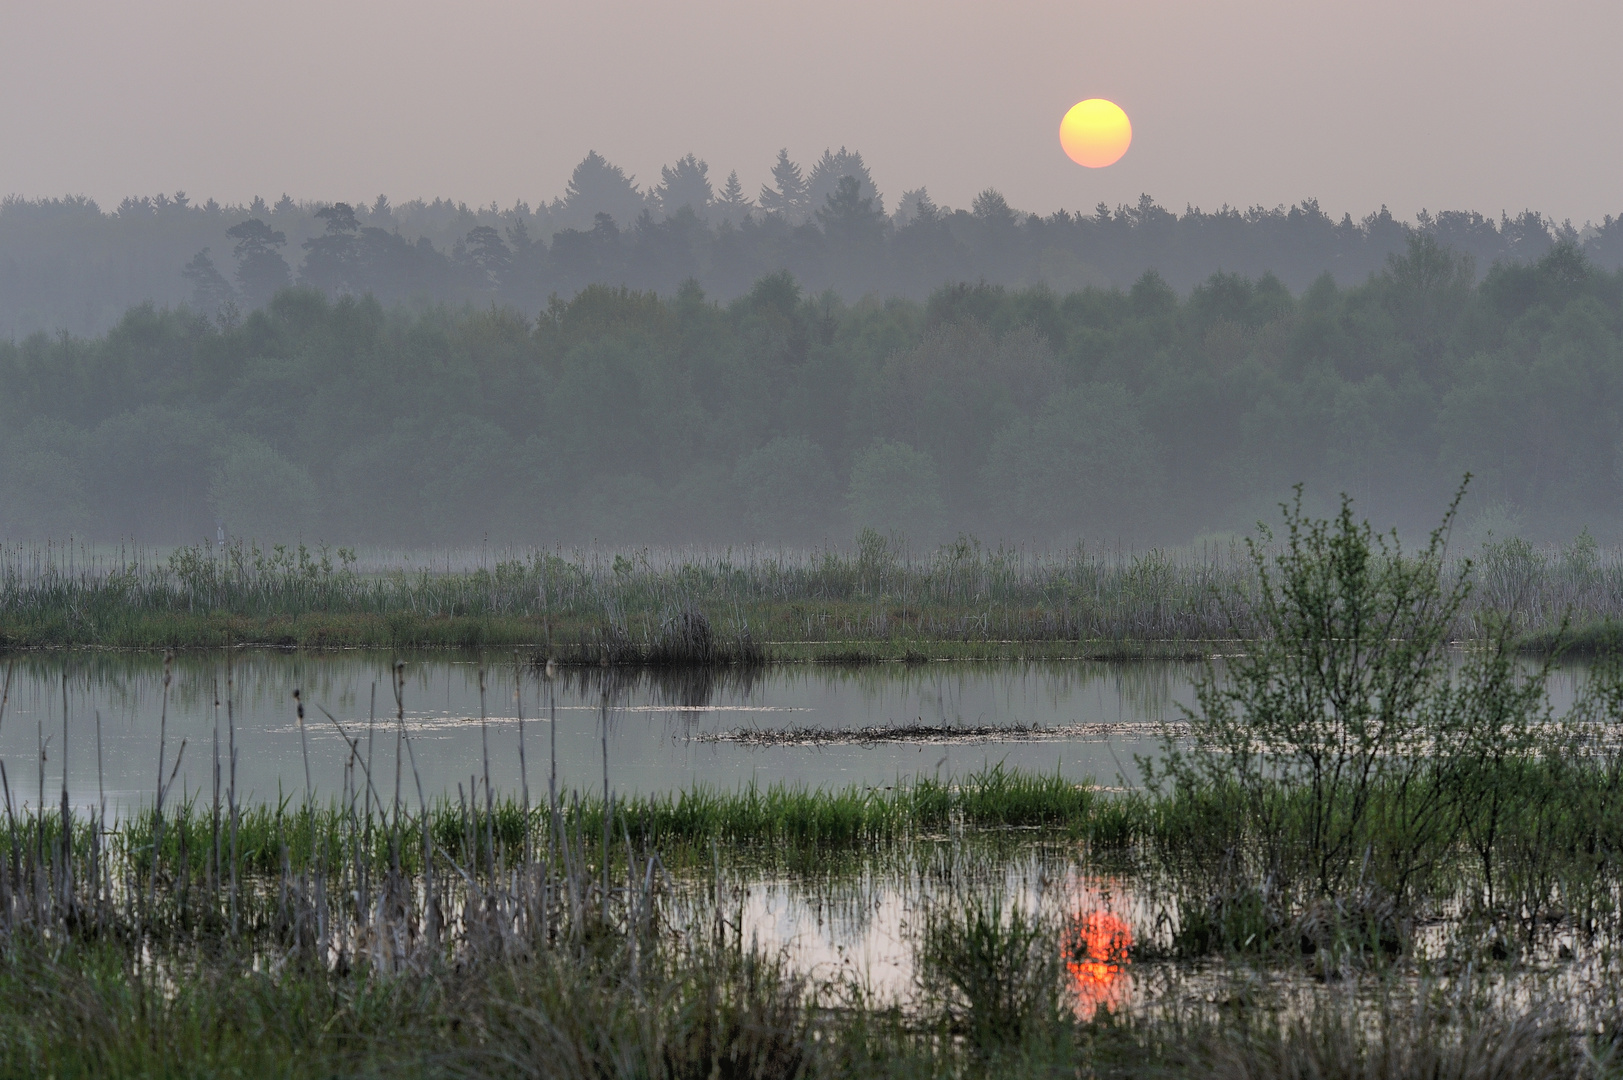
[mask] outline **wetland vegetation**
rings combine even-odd
[[[473,549],[418,556],[246,543],[150,549],[19,543],[0,546],[0,646],[99,646],[141,649],[232,647],[510,649],[568,664],[743,666],[765,662],[1200,657],[1266,632],[1257,565],[1237,543],[1119,555],[1078,546],[1059,553],[985,546],[968,539],[925,550],[869,529],[852,549],[612,550],[501,552]],[[1518,648],[1536,653],[1605,651],[1623,617],[1623,560],[1585,534],[1562,547],[1536,547],[1521,539],[1488,540],[1471,556],[1445,555],[1444,576],[1472,582],[1446,631],[1451,641],[1474,644],[1508,628]]]
[[[27,654],[33,753],[0,760],[0,1074],[69,1076],[310,1075],[760,1077],[1622,1075],[1623,663],[1617,660],[1622,301],[1613,222],[1583,238],[1532,220],[1329,223],[1312,213],[1166,217],[1151,206],[1088,218],[1019,219],[990,192],[968,213],[939,213],[917,192],[897,222],[849,175],[823,195],[714,232],[682,208],[636,225],[565,223],[549,248],[473,226],[451,259],[372,224],[390,208],[323,207],[293,289],[271,211],[232,226],[243,265],[234,286],[204,254],[188,266],[192,307],[136,307],[98,338],[35,334],[0,351],[0,647],[194,648],[192,669],[221,659],[212,738],[175,738],[165,669],[151,786],[106,791],[101,714],[62,705],[60,729],[43,718],[45,656]],[[999,762],[816,787],[796,780],[615,789],[608,720],[622,676],[747,679],[765,663],[1151,657],[1200,661],[1187,712],[1109,785]],[[269,790],[244,785],[237,647],[441,649],[481,666],[479,717],[444,712],[483,765],[446,782],[399,665],[365,726],[303,685]],[[1133,262],[1159,229],[1307,229],[1369,276],[1161,276]],[[879,742],[1028,739],[1038,728],[935,723],[911,714],[885,727],[733,729],[718,772],[757,754],[880,754]],[[556,717],[540,726],[543,693],[596,692],[603,782],[555,779]],[[1019,259],[1109,235],[1128,278],[1032,287]],[[947,251],[986,266],[1001,242],[1009,258],[986,280],[885,300],[824,286],[897,281]],[[683,229],[717,259],[636,276]],[[483,672],[512,664],[517,717],[487,716]],[[1576,648],[1594,659],[1569,703],[1550,692],[1554,662]],[[1322,496],[1339,489],[1400,530],[1383,537]],[[70,791],[69,759],[96,762],[96,798]],[[1284,498],[1282,526],[1245,543],[1236,537]],[[1469,472],[1477,478],[1435,533],[1430,515]],[[6,204],[0,224],[84,209]],[[341,745],[342,770],[310,766],[315,737]],[[378,272],[439,273],[440,292]],[[573,293],[538,304],[548,273]],[[132,205],[129,220],[192,211]]]
[[[86,197],[0,200],[0,1077],[361,1077],[745,1080],[1213,1077],[1243,1080],[1623,1078],[1623,219],[1561,225],[1537,212],[1328,215],[1319,204],[1171,212],[1153,201],[1030,215],[990,188],[955,210],[920,188],[884,197],[859,152],[830,148],[804,169],[784,149],[758,197],[690,152],[642,183],[593,150],[541,204],[201,202],[175,191],[102,209]],[[222,52],[245,70],[310,44],[274,17]],[[348,80],[348,144],[377,143],[381,80]],[[322,36],[355,61],[383,28],[393,69],[411,43],[374,18],[358,37],[327,18]],[[870,63],[856,50],[839,91],[859,106]],[[299,174],[258,106],[257,142]],[[525,153],[523,124],[480,160]]]
[[[608,784],[559,788],[540,727],[485,729],[485,768],[451,793],[424,791],[418,766],[427,747],[407,723],[403,666],[365,729],[330,717],[314,695],[298,698],[300,740],[320,724],[346,742],[342,785],[319,797],[308,776],[278,803],[242,801],[234,685],[224,679],[213,743],[188,747],[213,762],[203,791],[174,786],[183,746],[159,736],[156,798],[119,815],[46,789],[46,756],[99,753],[101,730],[63,715],[59,742],[4,771],[7,812],[0,838],[0,1069],[33,1075],[147,1075],[824,1076],[1617,1076],[1623,938],[1623,663],[1602,656],[1569,708],[1551,704],[1549,664],[1516,659],[1511,619],[1491,619],[1461,664],[1450,637],[1471,602],[1474,573],[1446,563],[1442,530],[1407,552],[1351,515],[1316,520],[1295,503],[1273,542],[1248,549],[1256,633],[1204,668],[1187,723],[1124,791],[996,766],[945,780],[922,775],[881,787],[807,789],[793,784],[621,795]],[[495,791],[488,760],[519,752],[518,790]],[[569,675],[538,667],[532,687]]]

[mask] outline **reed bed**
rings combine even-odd
[[[1250,556],[1238,545],[1115,556],[1080,547],[1054,552],[982,545],[969,539],[923,552],[870,532],[852,550],[586,551],[367,558],[349,549],[233,545],[151,549],[44,544],[0,546],[0,646],[96,645],[136,648],[213,647],[236,645],[466,649],[526,647],[565,664],[736,665],[785,660],[866,661],[946,658],[1201,655],[1211,642],[1252,638],[1265,629],[1256,612],[1257,582]],[[1508,617],[1531,649],[1608,647],[1623,616],[1623,552],[1601,551],[1586,536],[1564,549],[1538,549],[1516,540],[1487,545],[1471,560],[1449,557],[1448,574],[1474,573],[1476,586],[1452,630],[1458,640],[1476,640]]]

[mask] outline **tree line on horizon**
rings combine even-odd
[[[446,305],[415,309],[293,286],[228,326],[187,307],[136,306],[104,336],[37,335],[0,345],[0,537],[178,542],[232,536],[402,547],[467,543],[616,544],[846,543],[861,528],[900,532],[923,546],[968,534],[988,540],[1127,548],[1244,533],[1302,481],[1323,507],[1346,490],[1372,518],[1424,531],[1467,471],[1474,475],[1465,516],[1469,536],[1623,540],[1623,272],[1599,268],[1574,241],[1557,242],[1538,260],[1488,268],[1421,232],[1364,282],[1345,288],[1327,273],[1298,293],[1274,275],[1213,274],[1183,296],[1154,271],[1125,288],[1052,289],[964,283],[937,288],[926,300],[868,297],[853,303],[776,271],[724,303],[691,280],[670,295],[595,284],[531,317],[515,307]]]
[[[981,281],[1013,287],[1045,285],[1062,294],[1088,287],[1126,287],[1150,269],[1183,294],[1215,272],[1273,275],[1298,292],[1327,271],[1344,287],[1363,281],[1415,235],[1427,235],[1485,266],[1536,261],[1558,243],[1573,242],[1602,269],[1623,267],[1623,219],[1577,228],[1528,209],[1515,216],[1449,210],[1400,222],[1383,208],[1360,219],[1330,217],[1311,199],[1289,207],[1170,211],[1146,195],[1132,205],[1041,215],[1015,209],[994,189],[985,190],[966,208],[940,207],[924,188],[903,192],[889,209],[860,153],[840,148],[804,168],[781,150],[769,183],[751,198],[734,173],[714,183],[707,163],[690,154],[663,168],[658,182],[645,186],[593,151],[575,168],[563,194],[542,204],[474,207],[449,201],[326,203],[255,199],[244,207],[192,202],[184,193],[126,199],[109,214],[85,197],[0,200],[0,337],[40,332],[104,333],[135,303],[187,304],[214,319],[237,320],[289,285],[318,289],[331,298],[372,295],[386,304],[499,303],[533,315],[595,283],[671,295],[689,279],[723,301],[743,296],[763,275],[786,270],[814,293],[832,289],[848,302],[873,294],[923,300],[946,281]]]

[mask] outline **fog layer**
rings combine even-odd
[[[693,282],[667,296],[597,285],[533,318],[500,305],[412,310],[306,288],[280,292],[265,309],[227,317],[141,307],[97,339],[38,336],[0,348],[0,536],[189,541],[227,535],[357,544],[618,543],[847,542],[860,527],[899,531],[925,544],[967,533],[987,539],[1136,546],[1248,528],[1301,480],[1319,505],[1346,489],[1377,519],[1420,529],[1434,523],[1465,471],[1475,473],[1467,530],[1547,538],[1619,535],[1623,471],[1623,273],[1597,268],[1574,240],[1557,243],[1535,262],[1486,269],[1422,233],[1366,282],[1345,288],[1324,276],[1296,295],[1275,276],[1212,275],[1183,298],[1153,271],[1123,290],[947,286],[917,300],[843,300],[776,271],[722,304]]]
[[[883,193],[860,153],[841,147],[800,162],[781,151],[764,185],[753,188],[688,154],[665,166],[646,184],[594,151],[578,162],[562,192],[542,203],[474,206],[443,200],[394,203],[382,195],[352,204],[259,199],[235,206],[195,201],[182,192],[123,200],[108,211],[83,198],[0,201],[0,336],[108,330],[132,304],[190,302],[197,312],[229,320],[266,303],[277,289],[295,283],[339,295],[373,295],[387,304],[498,303],[536,317],[556,295],[567,299],[589,284],[623,285],[668,295],[691,279],[715,299],[733,300],[768,273],[788,269],[808,291],[834,290],[848,302],[870,294],[921,300],[946,281],[978,281],[1015,286],[1044,284],[1061,293],[1087,287],[1127,287],[1150,269],[1183,294],[1213,273],[1273,274],[1297,293],[1328,272],[1342,285],[1359,284],[1418,233],[1475,258],[1478,269],[1541,258],[1557,240],[1572,240],[1603,269],[1623,266],[1623,222],[1611,216],[1575,225],[1527,209],[1512,215],[1446,209],[1401,222],[1383,208],[1335,218],[1311,200],[1286,207],[1173,212],[1149,197],[1083,212],[1030,213],[988,187],[957,209],[940,204],[926,187]]]

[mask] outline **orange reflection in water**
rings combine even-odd
[[[1128,986],[1126,973],[1132,941],[1132,930],[1122,919],[1107,910],[1095,910],[1074,914],[1068,919],[1062,943],[1067,967],[1078,997],[1078,1014],[1089,1020],[1100,1007],[1113,1012],[1124,1002]]]

